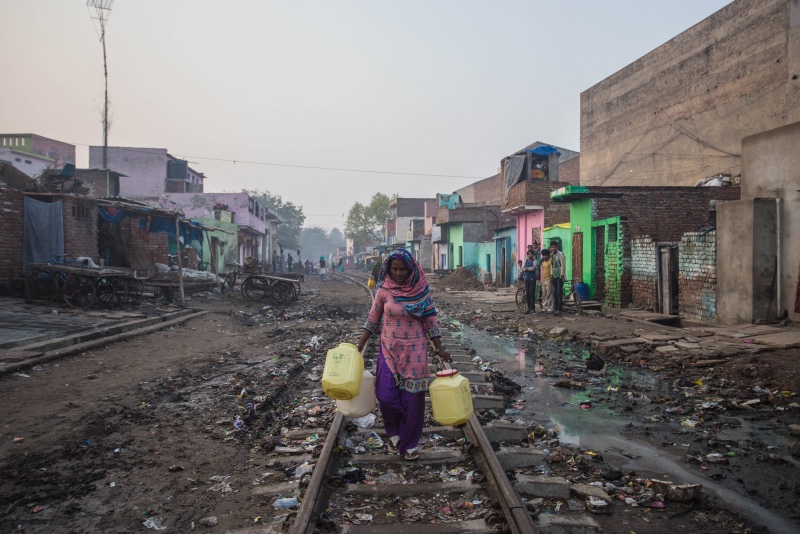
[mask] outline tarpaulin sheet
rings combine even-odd
[[[542,156],[546,156],[553,153],[558,153],[557,149],[553,147],[548,145],[543,145],[545,146],[541,146],[526,150],[526,152],[529,152],[535,155]]]
[[[64,256],[64,235],[62,202],[45,203],[25,196],[24,200],[23,237],[23,262],[28,263],[51,263],[55,256]]]
[[[511,187],[520,181],[523,168],[526,160],[526,156],[511,156],[506,162],[504,170],[504,201],[508,202],[509,191]]]
[[[197,251],[199,259],[203,260],[203,242],[204,238],[202,229],[193,227],[181,221],[179,225],[180,229],[180,237],[184,247],[192,247]],[[175,223],[174,219],[168,219],[160,217],[153,217],[149,219],[141,216],[139,224],[140,229],[146,230],[150,233],[162,233],[175,238],[176,232]]]

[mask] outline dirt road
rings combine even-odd
[[[277,462],[275,448],[294,446],[288,438],[290,429],[324,427],[331,411],[316,397],[325,351],[342,341],[355,341],[369,306],[360,288],[339,282],[306,281],[303,289],[321,289],[320,296],[303,298],[288,308],[263,308],[238,298],[216,297],[191,302],[216,312],[172,328],[52,362],[18,375],[0,376],[0,407],[3,425],[0,446],[0,532],[142,532],[164,528],[170,532],[186,532],[195,528],[217,533],[262,526],[275,518],[274,495],[261,494],[254,489],[290,480],[297,466]],[[627,396],[593,393],[594,410],[605,405],[621,423],[620,437],[637,434],[642,441],[692,445],[682,452],[709,464],[710,471],[701,471],[698,463],[686,462],[694,474],[732,489],[790,523],[798,523],[798,464],[785,445],[774,448],[759,438],[759,427],[786,428],[800,422],[791,397],[762,396],[750,417],[751,426],[737,430],[727,413],[706,413],[696,430],[668,420],[669,426],[648,428],[647,418],[664,417],[669,408],[685,407],[689,418],[695,406],[672,393],[659,395],[629,381],[624,391],[653,400],[649,404],[624,403]],[[525,316],[475,303],[470,295],[449,295],[437,288],[433,293],[444,315],[459,322],[465,329],[504,343],[552,343],[558,350],[541,352],[535,366],[509,370],[509,375],[522,386],[520,414],[532,427],[549,425],[547,414],[532,392],[566,378],[584,380],[578,353],[594,341],[668,330],[632,322],[601,318]],[[712,390],[690,385],[696,399],[719,396],[718,404],[738,394],[744,403],[755,381],[765,390],[798,391],[796,363],[788,365],[785,352],[777,351],[731,358],[725,365],[690,374],[681,367],[638,356],[630,366],[629,352],[605,356],[633,368],[648,367],[667,383],[676,378],[703,379]],[[724,511],[725,503],[713,499],[685,508],[637,510],[621,500],[613,502],[613,514],[600,519],[604,532],[627,532],[648,527],[648,517],[659,514],[659,533],[678,525],[701,532],[761,530],[758,519]],[[531,445],[553,449],[552,473],[589,481],[601,464],[571,465],[568,458],[585,458],[585,451],[567,441],[560,443],[532,436]],[[706,458],[718,450],[739,454],[713,466]],[[565,339],[547,340],[551,327],[569,326]],[[713,439],[715,431],[732,429],[741,439]],[[545,513],[556,510],[557,500],[545,499],[538,503]],[[600,451],[609,461],[621,456],[610,447]],[[608,375],[595,374],[603,389],[612,385]],[[465,335],[465,340],[480,349],[479,337]],[[307,453],[316,450],[314,440],[303,443]],[[676,388],[677,395],[686,395],[686,388]],[[768,362],[780,363],[780,373]],[[619,463],[620,475],[630,475]],[[677,509],[683,516],[670,519]]]

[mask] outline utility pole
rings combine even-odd
[[[87,6],[90,12],[90,17],[97,22],[99,29],[98,35],[102,45],[103,54],[104,76],[105,85],[104,92],[104,103],[102,116],[103,132],[103,138],[102,169],[108,169],[107,162],[108,132],[109,128],[108,93],[108,76],[106,46],[105,35],[105,26],[110,14],[114,0],[87,0]],[[93,7],[94,13],[92,11]]]

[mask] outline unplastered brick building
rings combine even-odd
[[[682,310],[695,319],[712,320],[715,304],[707,293],[715,291],[716,278],[708,266],[715,251],[715,233],[709,230],[716,225],[716,209],[720,202],[739,200],[740,188],[731,186],[713,187],[602,187],[566,186],[550,194],[553,200],[569,204],[572,248],[570,263],[574,281],[583,281],[588,285],[591,297],[609,306],[618,308],[633,305],[667,314],[676,314]],[[702,286],[706,296],[703,307],[694,300],[692,290]]]

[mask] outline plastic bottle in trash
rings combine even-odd
[[[362,356],[355,345],[348,343],[343,343],[328,351],[323,372],[322,385],[324,392],[331,398],[337,400],[351,400],[359,394],[363,377],[364,363]]]
[[[375,384],[375,378],[368,370],[364,370],[362,376],[360,391],[358,395],[349,400],[336,400],[337,409],[345,416],[352,418],[359,418],[364,416],[371,412],[376,407]]]
[[[468,378],[458,374],[457,369],[448,369],[436,373],[437,378],[433,382],[429,388],[434,419],[441,424],[447,426],[454,426],[466,423],[473,414],[473,408],[470,388]]]
[[[297,498],[282,498],[276,500],[274,504],[274,509],[282,509],[289,508],[298,504],[299,502]]]

